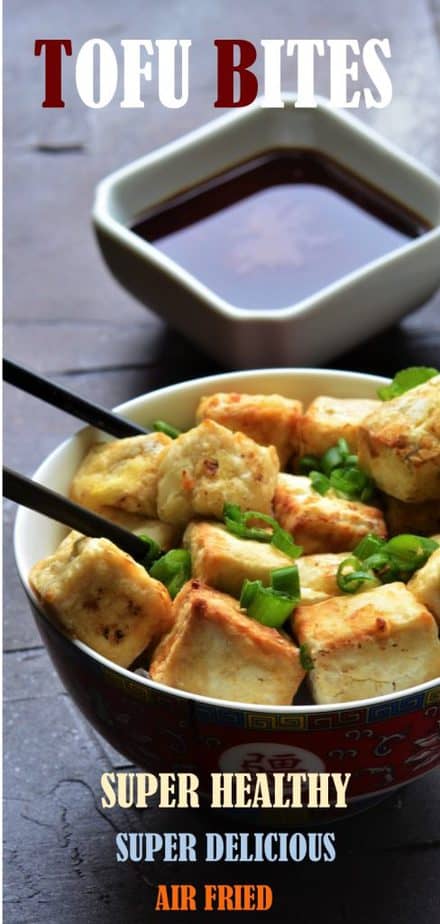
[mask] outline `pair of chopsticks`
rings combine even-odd
[[[3,496],[19,504],[57,521],[88,536],[107,538],[137,560],[145,559],[146,549],[145,543],[134,534],[68,499],[54,491],[4,466],[3,471]],[[150,432],[118,415],[87,401],[18,364],[6,359],[3,363],[3,377],[4,381],[118,438],[140,435]]]

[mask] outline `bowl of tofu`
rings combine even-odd
[[[175,385],[129,401],[117,410],[152,432],[116,441],[88,426],[55,450],[38,469],[34,478],[146,539],[146,561],[138,563],[105,538],[83,536],[20,507],[15,528],[16,563],[40,632],[68,692],[96,729],[129,760],[150,772],[194,772],[199,776],[201,794],[208,793],[213,772],[341,772],[351,774],[347,800],[357,808],[416,778],[440,764],[440,375],[435,376],[386,401],[378,397],[388,380],[363,374],[317,369],[272,369],[224,374]]]

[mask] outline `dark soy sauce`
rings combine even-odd
[[[270,310],[289,306],[429,230],[429,224],[397,202],[321,153],[311,150],[271,151],[237,166],[160,204],[135,222],[133,230],[170,257],[225,300],[241,308]]]

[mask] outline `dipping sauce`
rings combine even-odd
[[[429,230],[427,222],[321,153],[311,150],[271,151],[239,165],[158,205],[140,218],[131,229],[157,247],[228,302],[245,309],[277,309],[294,304],[362,266]]]

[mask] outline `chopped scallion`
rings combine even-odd
[[[390,400],[401,395],[407,391],[424,383],[435,376],[439,374],[439,370],[432,367],[427,367],[421,366],[419,367],[409,367],[398,372],[391,383],[378,389],[377,393],[379,398],[384,401]]]
[[[154,578],[162,582],[167,588],[173,600],[182,587],[191,577],[191,560],[190,553],[184,549],[172,549],[156,561],[150,569],[150,575]]]
[[[161,432],[173,439],[176,439],[180,435],[182,431],[176,428],[169,424],[165,421],[159,419],[153,422],[153,429],[158,432]]]

